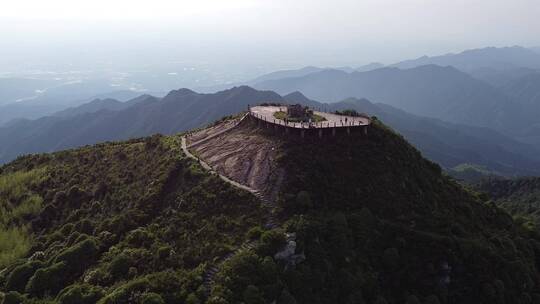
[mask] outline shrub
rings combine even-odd
[[[186,299],[186,304],[200,304],[201,302],[197,296],[193,293],[190,293]]]
[[[295,304],[297,303],[296,300],[290,293],[287,289],[283,289],[279,298],[278,304]]]
[[[261,236],[261,244],[260,248],[263,255],[272,255],[278,251],[284,246],[286,242],[285,237],[282,231],[278,230],[272,230],[264,232]]]
[[[23,303],[24,299],[24,298],[20,293],[15,291],[12,291],[5,294],[3,299],[2,304],[19,304]]]
[[[113,278],[121,278],[125,276],[127,274],[132,263],[131,259],[126,254],[122,253],[120,254],[115,256],[111,262],[109,266],[109,271]]]
[[[298,211],[304,211],[310,209],[312,206],[312,201],[309,192],[305,191],[300,191],[296,196],[296,201],[295,199],[296,204],[295,209]]]
[[[73,223],[68,223],[64,225],[63,225],[61,229],[60,228],[60,233],[65,236],[69,236],[73,230],[75,226]]]
[[[135,247],[138,247],[149,246],[153,243],[153,239],[152,236],[146,229],[142,228],[138,228],[130,232],[126,238],[127,242],[131,245]]]
[[[378,296],[373,303],[376,304],[388,304],[388,301],[382,296]]]
[[[36,261],[34,262],[29,262],[16,267],[11,271],[7,278],[6,286],[6,290],[24,292],[25,287],[29,280],[37,269],[42,266],[41,262]]]
[[[243,294],[243,298],[246,304],[264,304],[265,302],[262,294],[258,288],[256,286],[252,285],[248,285],[246,289],[244,290]]]
[[[440,302],[437,296],[433,295],[429,295],[431,296],[426,297],[425,302],[425,304],[440,304]]]
[[[264,231],[262,227],[258,226],[252,228],[247,232],[246,237],[251,240],[257,239],[261,238],[260,237]]]
[[[155,293],[145,293],[142,298],[141,303],[142,304],[163,304],[165,303],[163,299],[159,294]],[[190,303],[188,302],[187,302],[188,304]]]
[[[78,221],[76,225],[75,226],[75,230],[81,233],[87,234],[90,235],[92,234],[94,229],[93,225],[91,221],[87,219],[81,219],[83,220]]]
[[[225,299],[221,297],[217,296],[213,296],[205,303],[210,304],[229,304],[229,302]]]
[[[393,248],[388,248],[384,251],[383,256],[383,262],[384,266],[391,270],[396,269],[399,265],[400,257],[399,252],[397,248],[391,247]]]
[[[67,270],[67,266],[65,262],[59,262],[47,267],[38,269],[30,279],[26,287],[26,292],[34,296],[40,296],[46,293],[55,294],[63,288],[64,281],[66,278]]]
[[[54,262],[56,263],[61,262],[65,262],[73,272],[79,272],[83,270],[85,265],[91,262],[95,257],[98,252],[98,246],[96,240],[93,238],[89,238],[76,244],[71,247],[64,250],[55,257]]]
[[[163,260],[167,259],[170,256],[172,249],[170,246],[163,246],[159,248],[158,247],[157,253],[158,259]]]
[[[15,227],[3,229],[0,223],[0,268],[4,267],[10,264],[17,259],[22,257],[27,254],[31,246],[31,239],[28,233],[26,228],[22,227]]]
[[[420,300],[414,295],[410,295],[407,297],[406,304],[421,304]]]
[[[141,293],[146,291],[150,285],[149,279],[145,278],[139,278],[141,279],[136,279],[125,284],[117,288],[111,293],[98,301],[98,304],[124,304],[131,303],[130,298],[136,293]]]
[[[97,302],[104,294],[101,288],[85,284],[83,285],[76,284],[66,288],[61,291],[57,297],[57,301],[61,304],[93,304]]]

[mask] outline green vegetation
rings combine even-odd
[[[477,182],[483,179],[490,178],[498,176],[497,172],[488,171],[485,167],[473,164],[461,164],[448,170],[448,174],[457,179],[464,182],[471,183]]]
[[[248,231],[257,228],[263,217],[263,211],[258,201],[251,195],[233,188],[214,175],[207,174],[197,163],[182,155],[179,136],[156,136],[119,143],[107,143],[45,155],[33,155],[22,157],[0,169],[0,198],[2,209],[0,240],[0,266],[6,270],[0,272],[0,303],[182,303],[203,299],[201,274],[208,265],[242,244]]]
[[[540,228],[540,178],[533,177],[529,178],[510,179],[496,178],[491,178],[483,180],[474,186],[475,188],[489,195],[497,205],[509,211],[514,217],[521,227],[528,231],[534,231],[535,234],[538,226]]]
[[[334,112],[335,114],[340,115],[356,117],[363,117],[370,118],[370,116],[364,113],[360,113],[357,111],[353,109],[347,109],[340,111],[338,110]]]
[[[287,119],[290,122],[305,122],[309,121],[310,118],[312,122],[319,122],[326,121],[326,119],[322,116],[315,114],[311,114],[307,119],[303,119],[295,117],[289,117],[286,112],[282,111],[278,111],[273,114],[273,115],[276,119],[280,119],[283,120]]]
[[[323,146],[317,138],[291,139],[283,144],[279,162],[289,171],[279,199],[286,230],[297,234],[297,253],[304,253],[307,259],[293,268],[270,258],[261,245],[256,252],[237,256],[225,265],[216,280],[217,284],[212,293],[211,303],[262,303],[269,303],[276,299],[286,303],[537,303],[540,299],[539,276],[540,238],[526,231],[503,210],[494,205],[480,200],[482,196],[465,189],[451,178],[442,174],[441,167],[422,158],[419,152],[376,120],[370,129],[368,137],[340,136],[326,140]]]
[[[323,146],[318,138],[294,138],[279,142],[279,165],[287,171],[278,198],[279,218],[284,224],[279,229],[264,230],[265,212],[254,196],[231,187],[216,176],[209,174],[182,153],[178,136],[156,136],[119,143],[109,143],[51,154],[22,157],[0,169],[3,235],[0,240],[29,240],[24,247],[7,258],[0,274],[1,303],[47,304],[96,303],[102,304],[237,303],[460,303],[540,303],[539,281],[540,239],[535,222],[517,216],[513,219],[507,212],[443,174],[439,166],[426,160],[400,136],[374,119],[368,136],[352,134],[327,138]],[[249,240],[258,240],[254,249],[242,251],[221,264],[208,298],[203,287],[203,273],[213,264]],[[295,250],[288,260],[280,259],[284,245]],[[259,135],[274,141],[274,135],[262,131]],[[294,236],[294,243],[284,235]]]
[[[4,267],[26,254],[32,245],[32,237],[28,230],[27,221],[40,212],[42,208],[43,198],[37,194],[38,188],[45,181],[46,169],[43,167],[39,169],[26,170],[0,175],[0,267]]]

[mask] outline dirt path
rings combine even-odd
[[[206,163],[206,162],[190,153],[188,149],[187,148],[186,142],[186,138],[182,136],[182,149],[185,154],[189,157],[199,162],[200,165],[209,172],[217,174],[221,179],[230,184],[236,187],[254,194],[256,194],[258,191],[247,186],[241,184],[232,180],[225,176],[214,171],[211,166]]]

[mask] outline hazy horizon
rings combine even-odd
[[[435,55],[488,46],[500,47],[518,45],[532,47],[540,45],[540,3],[532,0],[506,1],[426,1],[418,0],[396,1],[386,0],[352,1],[348,0],[328,1],[260,1],[238,0],[228,1],[206,0],[196,2],[160,0],[150,2],[121,0],[112,2],[103,0],[89,2],[61,0],[43,1],[24,0],[4,4],[0,16],[0,34],[3,48],[0,66],[5,72],[22,69],[55,67],[59,68],[138,68],[146,66],[165,66],[171,62],[189,65],[202,65],[223,66],[223,70],[242,69],[264,72],[273,69],[298,67],[307,65],[328,66],[358,66],[372,62],[391,63],[424,55]]]

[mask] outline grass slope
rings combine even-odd
[[[22,157],[2,168],[0,176],[0,196],[2,200],[2,227],[0,235],[1,260],[0,287],[5,294],[3,303],[183,303],[189,298],[195,303],[204,297],[201,274],[208,264],[234,249],[245,240],[246,232],[260,223],[263,215],[258,201],[249,194],[241,192],[222,182],[218,177],[206,174],[199,166],[182,154],[178,137],[155,136],[121,143],[109,143],[51,154]],[[9,242],[15,239],[23,245],[13,246]]]

